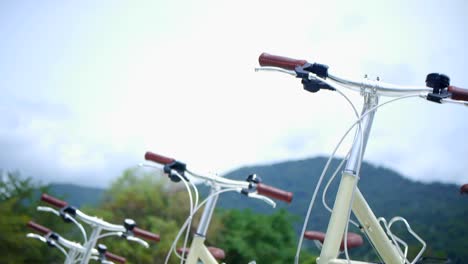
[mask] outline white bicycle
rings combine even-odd
[[[87,250],[86,248],[79,243],[68,240],[64,238],[55,232],[47,228],[32,221],[29,221],[27,225],[31,228],[40,233],[40,235],[33,233],[28,233],[26,237],[37,239],[45,243],[51,247],[59,249],[65,256],[65,264],[69,264],[76,263],[76,260],[80,254],[84,254]],[[113,261],[120,263],[125,263],[126,259],[123,257],[114,254],[107,251],[107,247],[102,244],[99,244],[96,250],[94,247],[91,251],[90,259],[98,261],[103,264],[113,264]]]
[[[425,242],[413,231],[407,221],[400,217],[396,217],[387,222],[385,219],[376,217],[357,186],[359,178],[361,165],[375,114],[377,109],[386,104],[403,98],[418,97],[428,101],[439,103],[450,103],[468,106],[468,90],[450,86],[450,80],[446,75],[435,73],[429,74],[426,79],[426,86],[418,87],[402,86],[365,79],[360,81],[347,80],[331,74],[328,70],[328,66],[316,63],[309,63],[305,60],[299,60],[262,53],[259,58],[259,63],[262,67],[257,68],[256,71],[273,71],[285,73],[301,79],[304,89],[310,92],[316,92],[323,89],[337,92],[344,96],[353,107],[357,120],[342,139],[328,161],[313,194],[300,238],[295,263],[299,263],[299,254],[309,217],[319,189],[325,174],[336,151],[346,135],[356,126],[357,132],[352,147],[343,162],[346,161],[335,200],[331,215],[326,233],[316,233],[310,238],[322,241],[320,255],[317,259],[317,264],[368,263],[350,260],[347,250],[349,245],[359,245],[360,241],[348,243],[355,239],[348,236],[348,228],[351,212],[353,212],[360,224],[353,222],[368,238],[383,262],[388,264],[407,263],[413,264],[418,262],[426,246]],[[402,222],[407,228],[408,232],[421,242],[421,249],[415,258],[411,261],[407,259],[408,245],[392,232],[391,226],[397,222]],[[340,90],[346,88],[360,93],[364,100],[364,104],[360,115],[351,102]],[[398,97],[379,105],[380,96]],[[340,245],[344,245],[345,259],[339,259]]]
[[[206,247],[205,244],[206,237],[213,213],[215,209],[219,194],[232,191],[242,194],[250,198],[259,199],[274,207],[277,205],[271,198],[277,199],[289,203],[292,201],[293,194],[261,183],[260,178],[255,175],[249,175],[245,181],[241,181],[224,178],[216,175],[194,173],[187,169],[186,164],[171,158],[165,157],[148,151],[145,155],[145,159],[159,164],[164,165],[164,172],[168,174],[169,178],[173,181],[177,182],[182,181],[185,185],[188,191],[190,199],[190,214],[174,241],[166,259],[166,264],[173,251],[177,251],[178,255],[182,262],[189,264],[195,264],[201,262],[205,264],[216,264],[218,260],[222,260],[225,256],[225,252],[221,249],[213,247]],[[187,247],[188,232],[184,242],[184,246],[176,250],[176,245],[184,230],[189,229],[193,215],[205,204],[197,230],[193,237],[190,248]],[[210,194],[204,201],[198,204],[198,192],[196,187],[193,183],[194,180],[203,181],[210,186]],[[193,198],[189,185],[192,186],[195,193],[195,198]]]
[[[156,242],[160,241],[160,236],[151,232],[142,229],[137,227],[135,221],[131,219],[125,219],[123,225],[118,225],[109,223],[98,217],[88,215],[76,208],[61,200],[47,194],[42,194],[40,199],[60,209],[58,210],[50,207],[38,206],[36,210],[52,213],[61,217],[66,222],[74,223],[79,229],[83,237],[83,245],[74,242],[70,243],[62,237],[55,239],[57,236],[51,236],[52,233],[43,238],[50,242],[52,238],[61,245],[69,249],[65,263],[77,263],[86,264],[94,257],[95,251],[95,247],[99,239],[114,236],[118,236],[130,241],[136,242],[147,248],[150,245],[142,238]],[[78,220],[88,224],[91,228],[91,234],[89,238],[83,226]],[[34,228],[38,225],[31,225],[29,226],[44,234],[46,229]],[[44,241],[38,237],[34,236],[29,237],[37,238]]]

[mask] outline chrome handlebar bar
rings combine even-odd
[[[319,80],[331,86],[336,89],[342,87],[355,91],[363,93],[372,93],[379,95],[390,97],[397,97],[406,95],[417,94],[423,99],[427,99],[429,92],[430,94],[434,89],[426,86],[406,86],[383,82],[378,80],[372,80],[365,78],[360,81],[342,78],[330,73],[327,74],[328,79],[324,79],[315,75],[314,73],[308,73],[308,80]],[[297,77],[297,73],[292,70],[288,70],[278,67],[265,66],[261,67],[256,67],[254,71],[272,71],[284,73]],[[440,103],[448,103],[468,106],[468,102],[450,99],[451,98],[445,98],[440,100]]]
[[[251,183],[244,181],[233,180],[221,177],[217,175],[208,175],[210,174],[205,175],[197,174],[187,170],[186,172],[191,176],[205,181],[209,184],[218,186],[222,188],[229,188],[236,189],[237,192],[245,194],[248,198],[258,199],[268,204],[274,208],[276,207],[276,202],[269,198],[263,195],[261,195],[255,192],[248,192],[246,193],[242,190],[249,189],[252,187]],[[176,171],[171,169],[171,173],[183,177]]]
[[[101,219],[96,217],[92,217],[85,214],[77,209],[76,210],[76,215],[82,220],[87,223],[91,225],[99,225],[103,229],[107,231],[114,231],[112,232],[106,233],[96,238],[96,240],[104,237],[111,236],[117,236],[124,237],[124,233],[127,240],[136,242],[149,249],[149,244],[144,240],[134,236],[128,235],[126,231],[127,231],[125,227],[120,225],[111,224]],[[52,213],[60,217],[60,212],[50,207],[42,206],[38,206],[37,210]],[[65,218],[70,220],[79,227],[83,234],[86,242],[86,234],[83,229],[83,226],[78,222],[71,216],[65,212]]]
[[[335,83],[341,86],[352,90],[361,92],[364,90],[371,91],[375,91],[378,95],[382,95],[392,97],[396,97],[409,94],[417,94],[423,92],[432,92],[432,88],[424,86],[405,86],[382,82],[378,80],[375,81],[363,78],[365,79],[360,81],[342,78],[332,74],[328,73],[327,77]],[[288,74],[297,77],[296,71],[282,69],[277,67],[264,66],[255,68],[255,71],[274,71]],[[325,82],[329,84],[327,80],[319,77],[312,73],[308,73],[308,79],[313,80],[317,79]]]

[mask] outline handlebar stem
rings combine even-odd
[[[206,204],[202,215],[200,221],[199,225],[197,229],[196,234],[197,235],[205,237],[215,208],[219,196],[218,194],[210,197]],[[220,190],[219,186],[215,184],[212,184],[210,190],[210,195]]]
[[[97,240],[102,230],[102,227],[98,225],[95,225],[94,224],[92,233],[88,241],[84,246],[86,249],[82,259],[81,264],[87,264],[89,261],[91,257],[92,251],[93,250],[97,242]]]
[[[374,107],[378,105],[379,98],[377,94],[373,92],[369,92],[364,94],[364,104],[362,109],[361,116],[366,114],[360,123],[351,151],[351,153],[345,167],[345,171],[357,176],[360,164],[364,155],[368,140],[374,117],[376,110]],[[366,113],[371,110],[373,112]]]

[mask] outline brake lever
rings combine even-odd
[[[38,206],[37,209],[39,211],[49,212],[54,214],[58,216],[62,216],[64,219],[66,221],[72,221],[72,223],[74,219],[73,218],[71,215],[65,212],[63,212],[63,216],[61,213],[61,211],[58,211],[50,207],[42,206]]]
[[[38,206],[37,209],[38,211],[49,212],[54,214],[58,216],[60,216],[60,213],[56,210],[50,207],[42,206]]]
[[[461,105],[466,106],[468,106],[468,102],[461,101],[450,99],[446,98],[448,99],[443,99],[442,98],[441,103],[448,103]]]
[[[271,199],[265,196],[257,194],[258,193],[247,193],[246,195],[251,198],[258,199],[263,201],[268,204],[274,208],[276,207],[276,203]]]
[[[455,104],[464,106],[468,107],[468,102],[460,101],[447,98],[442,98],[444,99],[439,99],[441,100],[437,103],[440,103],[445,104],[443,103]],[[428,98],[428,93],[421,93],[420,92],[419,97],[430,101]]]
[[[256,67],[255,70],[255,72],[264,71],[275,71],[288,74],[293,76],[296,77],[297,77],[297,73],[296,72],[291,70],[287,70],[277,67]]]
[[[139,243],[146,248],[149,248],[149,244],[145,241],[141,239],[134,236],[127,236],[126,239],[130,241],[133,241]]]
[[[84,240],[84,242],[87,242],[87,237],[86,232],[81,224],[75,219],[67,213],[64,213],[63,216],[60,214],[60,212],[50,207],[42,206],[38,206],[37,209],[38,211],[49,212],[54,214],[58,216],[62,216],[66,222],[67,221],[74,223],[80,230],[83,236]]]
[[[44,243],[47,243],[47,239],[40,235],[32,233],[28,233],[26,236],[29,238],[32,238],[37,239]]]
[[[98,261],[102,264],[115,264],[114,262],[106,260],[103,260],[97,256],[91,256],[90,259],[97,261]]]
[[[33,233],[29,233],[26,235],[28,238],[32,238],[37,239],[51,247],[52,247],[59,249],[67,258],[68,256],[68,254],[65,249],[52,239],[46,237]]]

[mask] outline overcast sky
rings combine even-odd
[[[452,85],[468,88],[468,66],[467,1],[296,1],[247,0],[229,1],[210,0],[190,1],[32,1],[1,1],[0,6],[0,139],[0,168],[21,171],[26,175],[45,182],[69,182],[92,186],[106,186],[126,168],[142,162],[145,151],[149,150],[174,157],[202,170],[223,173],[241,166],[304,158],[329,154],[354,118],[349,107],[337,93],[324,92],[313,94],[303,91],[299,80],[283,74],[254,72],[259,54],[266,52],[329,64],[330,71],[345,77],[360,78],[365,74],[398,84],[423,85],[427,72],[441,72],[450,76]],[[411,99],[383,108],[377,113],[366,155],[368,161],[391,168],[415,180],[468,183],[468,144],[466,140],[468,108],[454,105],[438,105],[418,99]],[[358,105],[362,99],[351,94]]]

